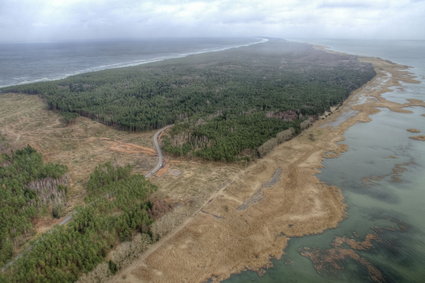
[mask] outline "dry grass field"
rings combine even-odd
[[[166,157],[166,167],[150,180],[158,186],[157,197],[169,203],[173,209],[156,221],[152,229],[162,239],[146,248],[143,254],[133,256],[134,261],[122,265],[122,269],[112,278],[110,282],[179,282],[220,281],[235,273],[248,269],[259,271],[271,264],[270,259],[281,257],[290,238],[310,234],[315,234],[336,226],[345,217],[345,204],[340,189],[323,184],[316,176],[322,166],[323,158],[336,157],[348,148],[340,143],[347,129],[358,122],[369,122],[371,114],[376,113],[383,107],[397,112],[410,113],[406,106],[425,106],[424,102],[411,100],[407,103],[401,104],[385,100],[381,95],[392,87],[400,87],[402,82],[415,82],[405,67],[373,58],[362,58],[374,65],[378,75],[367,84],[353,93],[340,108],[293,139],[278,146],[265,157],[246,166],[234,164],[214,163],[180,159],[176,160]],[[29,144],[41,152],[48,161],[60,162],[70,168],[71,194],[69,209],[83,201],[84,193],[83,185],[92,169],[101,162],[110,161],[121,164],[132,164],[136,172],[145,173],[155,164],[156,158],[151,143],[153,132],[131,133],[116,130],[84,118],[78,118],[74,124],[65,127],[57,114],[47,111],[43,102],[38,97],[12,94],[0,95],[0,133],[12,147],[17,148]],[[130,250],[122,246],[117,249],[128,255]],[[345,117],[339,125],[331,125],[341,117]],[[96,275],[97,280],[105,281],[105,277]],[[355,110],[355,116],[344,115]],[[92,277],[88,276],[82,282],[90,281]]]
[[[419,100],[401,104],[385,100],[380,95],[395,86],[400,87],[400,82],[416,82],[405,67],[374,58],[361,58],[374,65],[377,75],[374,79],[353,93],[338,110],[324,119],[319,121],[296,137],[278,146],[263,158],[254,162],[241,172],[233,177],[234,181],[212,195],[209,200],[194,216],[190,217],[180,226],[150,248],[130,265],[111,278],[110,282],[218,282],[246,269],[260,271],[271,264],[271,258],[280,258],[290,238],[311,234],[320,233],[327,229],[335,227],[345,217],[345,204],[340,189],[323,184],[316,176],[320,169],[324,158],[334,158],[346,150],[348,146],[338,143],[344,140],[344,132],[355,123],[370,121],[370,115],[378,112],[380,108],[384,107],[396,112],[411,113],[406,107],[422,104]],[[354,111],[355,115],[345,115]],[[335,125],[336,120],[341,122]]]
[[[144,174],[156,165],[156,154],[152,144],[153,131],[135,133],[117,130],[86,118],[80,116],[73,124],[66,126],[62,123],[61,118],[57,113],[47,110],[44,102],[37,96],[18,94],[1,94],[0,99],[0,134],[6,141],[12,149],[18,149],[29,144],[42,153],[46,161],[64,164],[69,167],[70,191],[67,211],[71,211],[74,206],[83,203],[85,194],[84,185],[92,171],[98,164],[109,161],[122,165],[129,164],[134,166],[134,172]],[[173,203],[175,209],[155,225],[155,229],[162,235],[183,221],[183,219],[192,213],[216,190],[225,184],[232,175],[241,170],[241,165],[224,164],[205,162],[178,160],[172,160],[168,158],[166,167],[150,180],[158,186],[157,196]],[[38,220],[38,231],[45,231],[58,221],[48,218]]]

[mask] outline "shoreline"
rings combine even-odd
[[[165,61],[166,60],[185,58],[189,56],[203,54],[208,53],[219,52],[235,48],[246,47],[258,44],[261,44],[269,41],[269,38],[261,38],[257,41],[251,42],[245,44],[233,45],[225,47],[219,47],[207,49],[202,49],[197,51],[193,51],[184,53],[167,55],[165,56],[155,57],[148,59],[137,60],[129,62],[113,63],[114,64],[96,66],[77,71],[52,78],[43,78],[7,85],[0,85],[0,94],[3,93],[1,88],[4,88],[34,83],[54,81],[68,78],[73,76],[95,72],[129,67],[133,67],[141,65]]]
[[[344,102],[342,106],[325,119],[316,121],[313,125],[291,140],[279,145],[263,158],[251,165],[235,178],[234,182],[218,191],[198,213],[188,219],[185,223],[165,237],[112,278],[111,282],[176,282],[221,281],[236,273],[246,270],[260,271],[271,265],[271,258],[281,258],[289,238],[313,234],[317,234],[334,227],[344,219],[346,206],[340,189],[322,183],[315,175],[321,170],[324,158],[335,157],[347,150],[347,145],[337,143],[344,140],[345,131],[358,122],[367,122],[371,120],[370,115],[379,112],[379,107],[384,107],[397,112],[410,113],[402,108],[421,104],[416,101],[400,104],[386,100],[380,96],[394,86],[401,86],[401,82],[416,83],[406,66],[399,65],[379,58],[359,57],[361,61],[372,63],[377,74],[372,80],[353,92]],[[336,126],[326,125],[354,109],[357,113],[348,117]]]

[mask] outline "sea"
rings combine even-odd
[[[272,260],[273,266],[259,274],[250,270],[234,275],[224,283],[270,282],[425,282],[425,142],[409,139],[413,134],[405,130],[413,127],[425,134],[425,107],[409,107],[411,114],[397,113],[384,109],[371,116],[372,122],[357,124],[347,130],[343,143],[348,144],[349,150],[337,158],[324,160],[324,167],[318,177],[325,183],[339,187],[343,192],[347,206],[347,217],[334,229],[330,229],[320,234],[290,239],[284,255],[280,260]],[[332,39],[310,40],[300,40],[296,40],[325,46],[331,49],[352,54],[382,58],[401,64],[411,66],[411,71],[421,83],[417,84],[402,83],[402,87],[392,88],[382,96],[391,101],[402,103],[409,99],[425,100],[425,41],[369,40],[336,40]],[[347,244],[341,245],[345,250],[338,252],[333,249],[332,243],[336,237],[346,237],[362,243],[367,234],[375,234],[377,238],[371,241],[371,246],[364,246],[362,250],[352,250]],[[316,268],[310,259],[301,254],[306,251],[315,251],[317,256]],[[383,277],[378,278],[370,275],[377,269]],[[342,252],[352,255],[344,258],[340,257]]]
[[[126,67],[154,62],[172,58],[178,58],[201,53],[219,51],[266,41],[268,39],[258,38],[160,38],[158,39],[151,39],[120,41],[67,42],[53,43],[28,43],[0,44],[0,88],[6,86],[59,79],[78,74],[114,68]]]
[[[347,205],[347,217],[334,229],[330,229],[320,234],[290,239],[283,258],[272,261],[273,265],[260,274],[248,270],[235,275],[224,282],[230,283],[263,282],[374,282],[378,279],[370,276],[371,267],[380,271],[383,282],[425,282],[425,142],[409,139],[413,134],[405,130],[409,128],[416,128],[425,134],[425,107],[409,107],[411,114],[397,113],[384,109],[371,116],[372,122],[357,124],[346,130],[344,143],[348,144],[349,150],[337,158],[324,160],[324,167],[318,175],[322,181],[341,188]],[[116,42],[15,44],[0,44],[0,86],[5,86],[30,82],[63,78],[75,74],[112,68],[129,66],[206,52],[217,51],[251,44],[265,39],[258,38],[226,39],[171,39]],[[383,58],[401,64],[411,66],[411,70],[420,84],[404,84],[400,87],[390,89],[383,97],[396,102],[404,102],[410,98],[425,100],[425,41],[369,40],[352,40],[317,39],[303,41],[326,46],[331,49],[353,54]],[[334,262],[328,261],[335,237],[346,237],[362,242],[367,234],[374,234],[378,237],[362,250],[356,250],[352,257],[339,259]],[[322,268],[318,271],[310,259],[301,254],[306,250],[317,251]],[[343,245],[348,253],[351,247]]]

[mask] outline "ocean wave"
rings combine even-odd
[[[104,65],[95,66],[88,68],[83,69],[76,71],[63,74],[56,76],[39,78],[31,80],[25,80],[4,85],[0,85],[0,88],[3,88],[18,85],[41,82],[58,80],[67,78],[75,75],[105,70],[137,66],[150,63],[158,62],[170,59],[174,59],[183,58],[188,56],[201,54],[214,52],[218,52],[232,49],[237,48],[250,46],[267,42],[270,40],[266,38],[261,38],[256,41],[243,44],[233,45],[224,47],[206,48],[194,51],[182,53],[176,53],[164,56],[155,57],[147,59],[135,60],[126,62],[122,62]]]

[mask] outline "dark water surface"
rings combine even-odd
[[[425,134],[425,108],[411,107],[412,114],[395,113],[385,109],[373,116],[370,123],[356,124],[345,133],[345,141],[349,146],[349,150],[338,158],[325,160],[324,167],[319,175],[320,179],[327,183],[341,188],[348,206],[347,217],[336,229],[329,230],[322,234],[291,239],[282,259],[273,261],[273,266],[262,276],[249,271],[233,276],[226,282],[374,282],[369,270],[378,270],[384,282],[425,282],[425,142],[409,139],[413,134],[405,130],[409,128],[416,128]],[[413,66],[411,70],[421,82],[420,84],[403,84],[404,90],[396,89],[383,95],[387,99],[398,102],[404,102],[408,98],[425,99],[425,41],[365,41],[343,40],[321,40],[312,43],[328,46],[332,49],[349,53],[383,58],[402,64]],[[346,237],[362,242],[367,234],[372,234],[376,237],[371,246],[362,250],[353,250],[347,245],[340,246],[347,251],[355,253],[356,257],[348,257],[331,262],[331,255],[339,254],[333,249],[332,243],[336,237]],[[316,270],[311,260],[300,253],[312,250],[318,257],[322,269]]]

